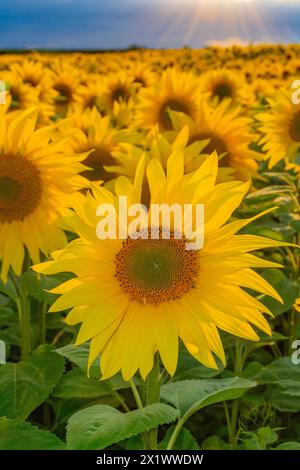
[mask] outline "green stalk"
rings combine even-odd
[[[160,402],[160,392],[161,384],[160,373],[159,356],[157,352],[154,358],[154,363],[153,367],[151,371],[148,375],[146,379],[145,383],[143,387],[143,394],[144,402],[145,406]],[[157,442],[158,432],[157,428],[151,430],[147,433],[150,445],[150,450],[157,450]]]
[[[26,293],[21,292],[20,300],[20,304],[21,332],[21,360],[26,360],[30,356],[31,350],[31,322],[30,305],[30,301]]]

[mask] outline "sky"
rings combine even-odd
[[[186,45],[195,48],[213,44],[229,45],[233,43],[242,44],[265,42],[300,43],[300,0],[38,0],[0,0],[0,49],[100,49],[123,49],[134,44],[154,48],[177,48]]]

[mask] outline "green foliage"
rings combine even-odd
[[[169,423],[175,420],[178,416],[178,411],[170,406],[160,403],[156,403],[137,410],[131,411],[127,413],[122,413],[115,409],[104,405],[97,405],[80,411],[72,416],[68,423],[67,430],[67,444],[69,449],[83,450],[81,449],[92,450],[103,449],[110,445],[152,429],[160,425]]]
[[[48,431],[42,430],[35,426],[33,426],[29,423],[20,421],[16,419],[12,419],[0,418],[0,450],[64,450],[66,447],[65,443],[56,436]]]
[[[10,418],[19,418],[24,419],[41,404],[47,399],[58,382],[64,371],[64,360],[54,353],[51,346],[46,345],[38,348],[27,362],[11,363],[1,366],[0,371],[0,416],[4,416]]]

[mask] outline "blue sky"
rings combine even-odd
[[[195,47],[217,43],[221,44],[259,42],[288,42],[300,43],[300,0],[108,0],[10,0],[0,5],[0,49],[9,48],[27,48],[104,49],[125,48],[132,44],[153,47],[180,47],[186,44]]]

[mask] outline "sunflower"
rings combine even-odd
[[[45,256],[55,248],[62,248],[66,243],[66,237],[62,229],[58,227],[61,211],[77,201],[76,189],[84,187],[86,180],[78,175],[82,168],[80,162],[85,156],[64,155],[61,151],[64,142],[48,143],[54,130],[50,126],[34,131],[38,114],[37,110],[27,110],[7,125],[6,118],[0,107],[0,241],[1,278],[6,281],[10,266],[16,274],[20,276],[26,247],[30,258],[34,262],[38,262],[40,258],[40,250]]]
[[[167,69],[164,73],[159,84],[155,87],[140,89],[139,100],[136,113],[135,126],[143,128],[151,128],[158,124],[160,132],[173,130],[172,122],[170,116],[170,111],[175,111],[183,113],[193,118],[197,112],[198,94],[199,92],[197,79],[191,74],[183,73],[172,69]]]
[[[87,109],[81,113],[77,110],[77,112],[69,115],[68,119],[59,126],[62,136],[66,135],[70,135],[68,142],[70,152],[77,153],[87,153],[87,157],[83,162],[86,168],[81,175],[92,181],[102,181],[106,182],[112,180],[116,175],[112,167],[117,163],[112,153],[117,149],[119,143],[124,142],[137,141],[139,137],[135,131],[114,129],[108,116],[102,117],[95,107],[91,110]]]
[[[128,76],[124,71],[119,70],[119,72],[113,74],[109,74],[103,81],[100,99],[101,106],[107,113],[111,113],[116,102],[121,103],[128,103],[135,96],[137,88],[137,84],[133,82],[133,77]]]
[[[6,88],[10,97],[10,105],[8,110],[9,112],[16,111],[22,111],[31,107],[38,104],[38,91],[29,85],[23,82],[21,78],[15,74],[11,72],[7,72],[3,77],[6,84]]]
[[[253,142],[256,138],[255,134],[251,133],[250,128],[252,120],[244,116],[241,116],[241,111],[239,106],[232,107],[230,98],[221,102],[218,106],[212,107],[207,101],[202,100],[194,120],[180,113],[172,113],[173,124],[175,129],[179,129],[186,125],[189,127],[190,131],[189,143],[207,140],[207,144],[203,148],[202,152],[208,154],[216,152],[220,158],[219,167],[219,178],[224,181],[226,179],[240,179],[245,181],[257,172],[257,160],[260,154],[249,149],[249,143]]]
[[[172,375],[177,367],[179,337],[191,355],[209,368],[217,368],[217,357],[224,364],[225,357],[218,329],[224,330],[241,338],[256,341],[260,339],[250,323],[269,335],[272,331],[262,312],[272,315],[268,308],[243,288],[248,288],[281,300],[275,290],[251,268],[277,267],[278,264],[259,258],[247,252],[268,247],[278,246],[280,242],[257,236],[236,234],[251,220],[238,220],[226,223],[249,189],[249,184],[238,182],[215,184],[218,168],[216,155],[206,161],[187,178],[184,174],[183,155],[179,152],[169,159],[166,173],[158,159],[152,159],[146,169],[151,196],[151,203],[205,204],[204,246],[202,250],[187,250],[185,237],[178,238],[172,228],[169,240],[162,237],[163,227],[153,227],[158,238],[133,238],[100,240],[96,234],[96,227],[99,220],[96,216],[96,208],[103,203],[113,204],[118,210],[118,196],[127,196],[129,204],[143,201],[141,189],[146,159],[141,159],[133,185],[125,176],[116,181],[116,197],[102,187],[94,187],[93,194],[88,194],[84,204],[69,218],[68,223],[79,236],[65,248],[53,254],[53,260],[34,266],[37,272],[47,274],[72,271],[76,276],[52,291],[60,295],[51,308],[52,312],[70,309],[66,322],[71,325],[82,323],[76,342],[77,346],[90,340],[89,367],[100,353],[101,378],[106,379],[121,371],[125,380],[129,379],[139,370],[144,380],[152,368],[154,355],[157,350],[166,369]]]
[[[101,98],[100,100],[101,92],[101,79],[93,77],[89,77],[88,83],[85,85],[80,85],[75,95],[75,101],[80,113],[81,112],[87,109],[91,109],[94,107],[101,108]]]
[[[50,124],[50,119],[55,113],[54,101],[58,95],[49,85],[51,75],[50,70],[41,63],[35,60],[28,59],[11,65],[11,71],[13,76],[17,77],[17,79],[22,81],[26,88],[23,93],[27,93],[28,91],[27,85],[33,89],[36,96],[35,100],[39,105],[39,115],[38,124]],[[26,109],[35,103],[31,100],[33,102],[24,104],[24,109]],[[18,94],[15,90],[15,105],[18,101]],[[13,87],[16,91],[16,86]],[[29,98],[32,93],[29,93]]]
[[[284,159],[294,164],[296,156],[299,154],[300,144],[300,104],[293,104],[291,97],[291,93],[285,90],[280,90],[274,98],[268,100],[270,108],[267,112],[260,113],[256,117],[262,124],[260,129],[263,134],[260,142],[263,146],[263,149],[266,153],[266,157],[269,161],[269,168],[272,168],[275,164]]]
[[[35,87],[42,85],[45,81],[45,75],[47,76],[49,74],[49,70],[39,61],[34,60],[30,59],[26,59],[19,62],[14,63],[10,66],[10,70],[17,75],[22,79],[23,83]]]
[[[243,74],[224,69],[220,69],[206,72],[201,76],[199,85],[202,92],[210,98],[213,102],[218,103],[225,99],[229,98],[234,102],[247,103],[249,98],[250,88],[247,84]],[[253,100],[253,95],[251,95],[251,103]]]
[[[50,85],[52,89],[56,94],[55,99],[55,110],[56,114],[60,117],[65,117],[68,112],[69,108],[74,104],[75,100],[75,96],[79,86],[79,79],[78,74],[76,68],[74,71],[73,67],[66,67],[65,65],[64,69],[59,69],[53,73],[51,80]]]
[[[153,128],[144,139],[139,142],[139,146],[133,144],[129,142],[120,142],[117,148],[113,151],[113,156],[115,160],[115,166],[111,167],[111,170],[120,175],[125,175],[133,181],[139,162],[144,155],[147,160],[154,158],[158,158],[165,171],[167,168],[167,163],[170,157],[176,153],[182,152],[184,160],[184,169],[185,173],[189,173],[195,170],[204,161],[207,156],[202,153],[208,142],[207,140],[201,141],[198,140],[194,142],[190,141],[190,136],[188,126],[184,125],[179,132],[175,132],[175,136],[171,142],[167,139],[165,133],[160,133],[157,127]]]
[[[150,66],[146,63],[139,62],[135,63],[135,61],[130,67],[128,71],[130,76],[133,78],[133,82],[137,84],[138,86],[142,88],[154,86],[157,81],[157,77],[156,75],[152,70]]]

